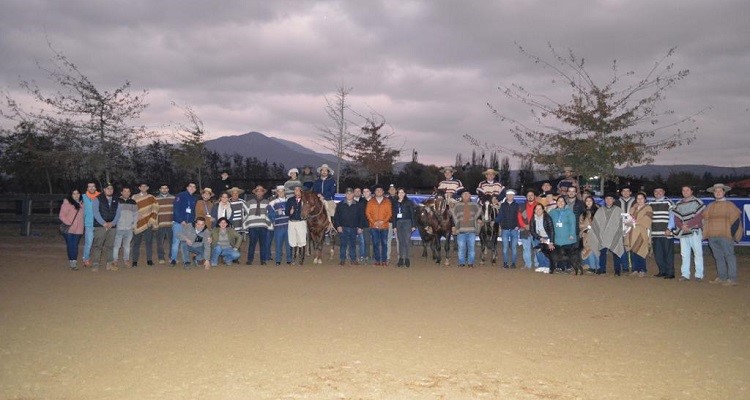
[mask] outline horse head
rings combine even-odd
[[[317,194],[313,192],[307,191],[302,193],[302,208],[300,214],[301,218],[304,220],[308,219],[309,217],[317,215],[321,213],[323,209],[323,205]]]

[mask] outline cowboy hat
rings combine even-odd
[[[326,164],[324,164],[317,168],[317,173],[320,173],[322,169],[326,169],[328,170],[330,175],[333,175],[334,173],[334,171]]]
[[[296,168],[291,168],[288,172],[288,176],[292,177],[291,176],[292,173],[297,173],[295,174],[299,175],[299,170]]]
[[[211,188],[210,188],[207,187],[202,189],[201,193],[208,192],[211,196],[212,198],[214,195],[214,193]]]
[[[261,185],[256,185],[256,186],[252,191],[252,193],[257,194],[257,192],[261,192],[264,194],[268,191]]]
[[[238,192],[238,195],[242,195],[245,191],[242,189],[236,186],[233,187],[225,191],[230,194],[233,192]]]
[[[714,193],[715,190],[720,188],[724,190],[724,192],[727,192],[731,190],[731,187],[728,186],[723,184],[724,183],[717,183],[710,187],[705,190],[710,193]]]
[[[441,172],[446,173],[444,172],[451,171],[449,172],[454,172],[454,170],[453,166],[446,166],[442,168],[441,167]]]
[[[493,174],[493,175],[497,176],[498,174],[499,173],[495,170],[491,168],[489,168],[483,172],[483,175]]]

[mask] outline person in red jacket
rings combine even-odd
[[[526,192],[526,203],[521,209],[518,215],[518,220],[520,231],[520,239],[522,246],[522,255],[525,268],[529,269],[533,269],[533,261],[536,257],[533,257],[533,238],[529,231],[530,222],[533,217],[534,219],[534,209],[537,204],[536,193],[534,189],[528,189]]]

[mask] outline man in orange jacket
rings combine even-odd
[[[365,214],[369,225],[373,243],[373,253],[374,265],[378,265],[387,266],[387,246],[388,224],[392,217],[392,204],[390,200],[384,197],[384,190],[382,186],[376,185],[374,190],[375,196],[367,202]]]

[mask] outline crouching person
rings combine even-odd
[[[223,258],[224,263],[229,266],[240,257],[239,247],[242,241],[239,233],[231,227],[226,217],[220,217],[217,222],[217,226],[211,231],[211,258],[210,265],[214,267],[218,265],[219,257]]]
[[[210,265],[209,261],[211,249],[211,230],[207,228],[205,218],[201,217],[197,217],[194,224],[187,224],[179,235],[184,267],[185,269],[189,269],[192,264],[190,258],[193,253],[195,256],[195,264],[203,264],[205,269],[209,269]]]

